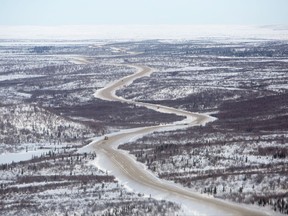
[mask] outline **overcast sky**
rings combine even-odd
[[[0,0],[0,25],[104,25],[108,24],[117,25],[145,24],[146,25],[162,24],[175,25],[194,25],[213,24],[238,25],[255,25],[288,24],[288,0]]]

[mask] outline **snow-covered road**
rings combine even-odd
[[[94,164],[102,169],[111,172],[121,183],[137,192],[159,199],[166,199],[181,204],[184,210],[184,215],[268,215],[259,211],[235,204],[223,201],[196,193],[188,189],[170,182],[158,178],[152,173],[146,169],[144,165],[136,161],[135,158],[124,151],[117,149],[119,145],[136,139],[153,132],[158,131],[179,129],[207,123],[215,119],[207,115],[189,112],[159,105],[138,102],[132,101],[116,96],[115,91],[130,84],[135,80],[141,77],[150,75],[153,71],[151,68],[144,66],[132,66],[138,70],[135,74],[125,77],[97,91],[94,96],[100,99],[111,101],[119,101],[124,103],[128,103],[146,107],[164,113],[172,113],[185,117],[185,119],[168,125],[163,125],[123,130],[113,134],[108,134],[108,140],[104,140],[104,137],[99,138],[80,151],[97,151],[97,159]]]

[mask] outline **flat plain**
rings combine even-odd
[[[109,171],[100,169],[95,161],[99,159],[97,151],[81,152],[88,144],[100,140],[112,133],[119,133],[123,130],[162,125],[167,125],[184,120],[182,116],[157,111],[161,105],[212,116],[216,119],[204,125],[154,132],[120,144],[119,149],[124,150],[158,178],[186,188],[204,197],[235,203],[273,215],[288,214],[287,180],[288,110],[288,42],[281,40],[259,40],[231,41],[201,39],[180,41],[166,40],[126,41],[99,41],[33,43],[33,41],[1,41],[0,58],[0,197],[0,214],[7,215],[162,215],[188,214],[184,204],[169,201],[162,197],[154,197],[129,186],[129,182],[121,182],[118,177]],[[152,68],[154,72],[148,76],[142,77],[116,91],[117,96],[140,103],[155,104],[156,109],[149,109],[143,106],[118,101],[105,101],[93,96],[96,91],[118,80],[135,73],[135,68],[130,65],[140,65]]]

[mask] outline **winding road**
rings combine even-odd
[[[131,66],[138,70],[135,74],[125,77],[97,91],[94,96],[100,99],[111,101],[116,101],[142,106],[164,113],[171,113],[185,117],[185,119],[168,125],[163,125],[124,130],[113,134],[109,134],[107,140],[104,140],[103,137],[87,146],[88,150],[93,150],[97,152],[97,158],[96,165],[102,169],[108,170],[122,183],[129,188],[133,189],[137,192],[143,193],[154,198],[172,201],[181,204],[184,210],[186,215],[239,215],[258,216],[266,214],[256,210],[247,208],[243,206],[220,200],[196,193],[191,190],[168,181],[157,178],[153,173],[146,169],[144,165],[136,161],[135,158],[124,151],[117,149],[120,144],[134,140],[145,135],[156,131],[171,130],[190,127],[197,125],[203,125],[208,122],[214,120],[214,118],[203,114],[193,113],[164,106],[132,101],[116,96],[115,91],[131,84],[134,80],[145,76],[149,76],[154,70],[146,66]]]

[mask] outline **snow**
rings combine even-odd
[[[15,94],[25,98],[29,98],[33,95],[32,94],[20,92],[15,92]]]
[[[130,182],[130,179],[125,179],[125,176],[119,174],[118,176],[116,168],[109,164],[109,159],[104,156],[100,154],[94,163],[99,167],[101,167],[116,175],[123,184],[125,184],[127,188],[132,188],[137,191],[141,191],[146,194],[146,196],[152,195],[159,199],[165,199],[167,198],[173,201],[173,200],[179,203],[183,203],[185,205],[182,207],[186,208],[185,213],[186,214],[196,215],[205,208],[205,206],[200,208],[199,206],[192,206],[193,210],[191,212],[190,207],[191,203],[184,199],[176,198],[169,194],[165,193],[159,193],[159,191],[149,188],[144,187],[136,182]],[[161,127],[156,128],[156,126],[154,131],[164,131],[182,129],[189,127],[191,125],[186,125],[193,121],[194,117],[193,119],[190,115],[190,119],[183,120],[178,122],[171,125],[161,125]],[[128,142],[132,142],[142,137],[148,133],[137,134],[129,137],[129,135],[113,145],[115,149],[121,144]],[[5,161],[5,157],[9,159],[14,159],[18,160],[23,157],[25,161],[26,160],[31,159],[32,155],[31,154],[29,159],[27,154],[25,157],[25,151],[14,155],[10,154],[1,155],[0,159],[4,158],[3,160]],[[195,66],[187,67],[180,68],[179,72],[180,71],[187,70],[193,71],[215,69],[220,67],[201,67]],[[163,106],[158,105],[152,105],[141,103],[136,103],[139,105],[143,105],[152,109],[164,112],[171,113],[171,112]],[[259,162],[265,163],[265,157],[251,155],[248,159],[251,162]],[[83,151],[92,150],[92,146],[94,142],[104,139],[103,135],[102,137],[98,137],[93,140],[92,144],[80,150]],[[142,168],[147,170],[146,166],[137,162],[134,156],[129,155],[125,152],[126,156],[130,157],[133,162]],[[107,135],[109,136],[115,134],[119,134],[131,132],[143,129],[142,128],[138,128],[136,129],[126,130],[122,130],[112,134]],[[224,152],[229,155],[234,154],[236,147],[230,145]],[[72,86],[76,86],[79,84],[76,82],[71,82],[66,85],[61,85],[57,87],[62,88],[71,88]],[[72,58],[71,63],[76,64],[84,64],[83,59],[76,57],[73,60]],[[229,75],[230,76],[237,75],[237,73],[232,72],[227,74],[217,73],[221,80],[222,76]],[[209,169],[213,169],[213,167],[208,165],[203,169],[205,170]],[[21,111],[29,111],[30,109],[24,107]],[[168,69],[166,72],[174,72],[178,70],[174,70]],[[165,181],[166,180],[156,180],[163,182],[163,184],[170,183]],[[16,122],[18,127],[19,126],[23,127],[26,126]],[[168,91],[161,92],[162,95],[167,94]],[[175,92],[172,94],[179,94],[182,92],[177,93],[175,88]],[[186,92],[188,88],[186,89],[184,88],[181,90]],[[230,88],[228,89],[238,90],[238,88]],[[115,53],[122,50],[120,48],[117,52],[117,47]],[[153,176],[154,176],[150,171],[146,171]],[[234,184],[240,185],[240,181]],[[227,68],[228,69],[231,67],[222,67],[223,69]],[[211,88],[224,88],[222,87],[213,87]],[[75,127],[81,129],[80,125]],[[183,172],[183,169],[180,169],[179,172]],[[207,210],[207,214],[212,213]],[[206,164],[206,161],[203,161],[204,165]],[[221,169],[221,167],[219,166],[216,168]],[[83,121],[87,119],[82,118]],[[203,76],[200,80],[204,79]],[[158,110],[157,106],[161,109]],[[186,76],[185,79],[189,79]],[[42,124],[41,127],[45,127]],[[25,94],[21,96],[25,96]],[[27,97],[30,95],[26,95]],[[69,191],[66,192],[69,193]]]
[[[267,87],[267,88],[272,90],[279,89],[287,89],[288,91],[288,84],[284,84],[280,85],[282,84],[273,85],[273,84]]]
[[[191,200],[177,197],[161,190],[148,187],[128,177],[124,174],[118,168],[114,166],[110,159],[102,152],[98,152],[97,157],[95,160],[95,166],[99,167],[100,169],[107,170],[117,177],[119,182],[123,183],[128,189],[132,189],[138,192],[143,193],[147,195],[153,195],[153,197],[160,200],[165,199],[186,205],[185,208],[185,214],[198,215],[204,215],[211,214],[212,209],[215,214],[215,209],[204,208],[204,204],[200,204],[197,202],[191,202]],[[160,131],[167,130],[173,130],[183,128],[187,128],[189,124],[194,122],[195,118],[191,113],[170,108],[164,106],[147,104],[138,102],[126,102],[131,103],[138,105],[164,113],[175,113],[187,117],[183,120],[169,125],[165,125],[153,127],[139,128],[135,129],[123,130],[115,133],[112,135],[121,134],[125,134],[125,136],[116,142],[112,143],[112,148],[117,149],[119,145],[124,143],[131,142],[140,138],[150,133],[160,130]],[[171,185],[176,186],[172,183],[168,182],[164,180],[160,180],[149,171],[147,169],[143,163],[136,162],[135,158],[127,153],[129,152],[122,151],[130,160],[130,162],[135,164],[141,170],[146,170],[146,174],[150,174],[150,175],[154,180],[162,183]],[[87,147],[87,146],[80,150],[80,152],[89,150],[96,142],[104,139],[104,136],[98,138]],[[127,81],[117,88],[118,89],[125,85],[130,85],[137,77]],[[107,99],[100,95],[98,90],[94,95],[95,97],[99,97],[103,99]],[[206,122],[216,119],[206,115],[207,119]],[[151,70],[147,75],[150,76],[154,71]],[[224,214],[219,209],[218,213],[216,209],[217,214]],[[112,92],[115,97],[115,89],[113,89]],[[142,132],[143,129],[151,129],[147,131]],[[116,83],[114,82],[107,86],[111,86]],[[137,69],[141,71],[141,68],[136,67]],[[137,132],[136,135],[133,133],[130,132]],[[112,134],[106,136],[111,136]],[[123,100],[122,98],[119,100]]]
[[[87,64],[92,63],[85,58],[83,57],[78,56],[80,57],[71,57],[71,60],[68,61],[75,64],[81,64],[79,65],[85,64],[83,65]]]
[[[41,154],[44,154],[50,151],[46,149],[39,149],[41,150],[31,151],[27,151],[29,152],[24,151],[17,153],[5,153],[0,155],[0,164],[8,164],[14,162],[26,161],[31,159],[36,156],[41,156]]]
[[[163,199],[182,204],[183,213],[178,215],[211,215],[212,212],[220,215],[225,215],[225,213],[219,210],[215,210],[214,208],[210,208],[204,204],[200,204],[197,202],[193,202],[189,199],[181,198],[167,192],[145,186],[145,184],[142,184],[130,178],[127,178],[125,174],[118,170],[118,168],[114,166],[110,159],[104,154],[98,153],[94,163],[95,166],[103,170],[107,170],[109,174],[113,174],[121,184],[123,184],[127,190],[145,194],[148,198],[149,195],[158,200],[163,200]],[[164,180],[161,180],[156,177],[148,170],[144,164],[135,161],[135,158],[127,153],[129,152],[122,151],[125,155],[131,159],[130,161],[135,164],[141,169],[146,170],[147,174],[150,174],[152,178],[156,181],[173,186],[175,187],[175,184]],[[141,134],[136,136],[134,135],[128,135],[120,141],[118,140],[112,145],[115,150],[120,144],[138,139],[140,136],[144,136],[146,134]],[[138,129],[133,129],[132,132]],[[181,186],[176,186],[176,187],[181,188]],[[185,188],[186,191],[190,189]],[[118,134],[122,132],[118,132]]]
[[[235,40],[243,39],[247,40],[264,39],[288,40],[288,28],[285,26],[260,26],[214,25],[116,25],[99,25],[97,26],[0,26],[0,39],[24,39],[22,40],[29,39],[35,40],[39,39],[60,40],[68,39],[69,40],[106,40],[104,39],[113,40],[134,40],[151,39],[174,40],[183,40],[215,38],[226,40],[227,38]]]
[[[175,72],[190,71],[202,71],[214,69],[230,69],[235,67],[209,67],[192,66],[187,66],[185,67],[181,67],[177,69],[173,68],[168,68],[170,69],[163,70],[163,72]]]
[[[0,81],[12,80],[19,79],[26,79],[31,78],[44,77],[44,75],[28,75],[22,74],[24,75],[18,74],[14,74],[16,75],[0,75]]]

